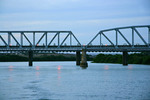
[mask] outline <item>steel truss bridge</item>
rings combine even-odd
[[[77,54],[79,57],[79,52],[83,51],[90,52],[125,52],[123,53],[124,55],[128,54],[126,52],[140,52],[144,51],[145,52],[149,52],[150,50],[150,25],[146,25],[142,26],[135,26],[121,27],[104,30],[102,30],[86,45],[81,45],[81,44],[74,34],[70,31],[0,31],[0,53],[10,53],[15,52],[17,53],[28,52],[32,51],[34,53],[48,53],[53,51],[56,52],[78,52]],[[135,40],[136,36],[142,43],[143,44],[135,44]],[[122,41],[126,42],[123,44],[118,44]],[[114,33],[110,35],[112,37],[108,37],[109,33]],[[123,34],[122,30],[127,30]],[[95,39],[98,44],[94,44]],[[138,31],[138,30],[142,28],[142,31]],[[106,42],[110,44],[106,44],[105,41],[108,41]],[[146,34],[142,33],[146,31]],[[106,39],[103,42],[102,40]],[[120,38],[121,36],[121,40],[119,40]],[[127,34],[129,35],[124,35]],[[78,62],[79,64],[79,59]]]

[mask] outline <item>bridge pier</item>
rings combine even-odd
[[[77,51],[76,54],[76,65],[79,66],[80,65],[81,57],[80,51]]]
[[[82,53],[81,60],[80,67],[85,68],[89,67],[88,66],[86,55],[86,50],[84,49],[82,49]]]
[[[124,66],[127,66],[128,64],[128,52],[127,51],[123,51],[122,62]]]
[[[33,64],[33,51],[31,50],[28,51],[29,57],[29,66],[32,66]]]

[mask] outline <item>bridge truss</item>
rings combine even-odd
[[[144,51],[150,51],[150,25],[146,25],[144,26],[134,26],[122,27],[109,29],[100,31],[87,45],[87,49],[88,51],[92,51],[93,48],[95,52],[96,51],[100,51],[104,52],[106,51],[113,52],[118,51],[122,52],[120,51],[126,51],[124,50],[133,52]],[[126,43],[120,44],[119,45],[120,40],[119,42],[119,34],[120,36],[125,42]],[[137,43],[135,45],[135,35],[137,39],[138,38],[137,42],[141,41],[142,43],[143,44]],[[92,44],[94,40],[96,40],[97,37],[99,39],[95,42],[100,43],[95,45]],[[129,34],[125,36],[122,31],[123,30],[124,30]],[[101,41],[105,39],[106,40],[108,40],[106,41],[110,43],[108,44],[107,44],[104,42]],[[112,35],[114,36],[110,35],[111,37],[108,37],[109,33],[115,33]],[[140,32],[137,30],[140,29],[142,28],[142,31]],[[147,30],[147,34],[143,34],[142,32],[146,32]],[[131,31],[130,33],[128,32]],[[130,38],[130,42],[129,40]]]
[[[53,51],[64,52],[73,52],[80,51],[84,48],[88,52],[121,52],[126,51],[131,52],[135,52],[150,51],[150,25],[145,25],[143,26],[136,26],[122,27],[109,29],[100,31],[86,46],[82,46],[81,44],[75,36],[71,31],[0,31],[0,52],[19,52],[17,51],[22,52],[32,50],[35,52],[40,53],[48,53]],[[135,43],[135,39],[137,42],[142,41],[139,43]],[[97,44],[93,43],[95,39]],[[122,41],[126,42],[122,44],[121,43]],[[142,27],[142,31],[140,30]],[[125,32],[122,30],[126,30]],[[106,39],[105,40],[105,41],[102,40]],[[107,43],[104,42],[106,41]]]
[[[33,54],[36,53],[40,53],[59,52],[76,52],[76,65],[79,65],[83,67],[87,67],[86,54],[86,52],[123,52],[123,65],[127,65],[128,64],[127,59],[128,52],[140,52],[145,51],[150,52],[150,25],[147,25],[143,26],[136,26],[122,27],[104,30],[100,31],[86,46],[82,46],[81,44],[75,36],[71,31],[0,31],[0,53],[28,53],[29,57],[29,66],[32,66],[33,58]],[[140,28],[148,29],[146,34],[142,34],[146,31],[139,31]],[[136,41],[140,41],[144,44],[135,44],[135,39],[140,38]],[[127,35],[123,34],[122,30],[130,30],[131,32],[132,33],[128,33],[130,31],[126,31]],[[82,56],[81,65],[80,62],[80,53],[82,50]],[[110,35],[107,33],[112,33],[112,32],[116,34],[111,35],[111,37],[107,37]],[[110,44],[107,44],[103,41],[101,40],[105,39]],[[126,43],[124,44],[120,44],[120,43],[123,39]],[[97,43],[99,44],[92,44],[95,39]],[[119,40],[121,36],[122,40]],[[97,41],[96,38],[97,38],[99,39]],[[54,34],[53,35],[53,36],[50,35]],[[68,42],[65,41],[69,40],[68,41]]]
[[[38,51],[42,52],[41,51],[47,52],[46,51],[60,51],[74,50],[71,48],[75,48],[76,51],[80,46],[81,48],[81,44],[75,36],[71,31],[0,31],[0,51],[26,51],[31,50]]]

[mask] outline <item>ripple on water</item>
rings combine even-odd
[[[8,71],[8,67],[9,61],[6,65],[2,65],[6,67],[0,67],[0,100],[127,100],[145,100],[150,98],[150,66],[140,65],[133,65],[128,67],[123,66],[119,64],[99,64],[89,63],[89,67],[85,70],[80,69],[79,67],[75,66],[75,62],[47,62],[49,63],[43,62],[34,62],[35,66],[31,67],[26,67],[27,63],[20,63],[25,65],[19,66],[16,65],[13,71]],[[10,65],[14,65],[13,61]],[[16,63],[19,64],[19,62]]]

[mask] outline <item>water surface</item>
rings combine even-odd
[[[88,63],[89,67],[87,69],[83,69],[75,65],[75,62],[34,62],[34,67],[28,67],[28,62],[0,62],[0,100],[150,100],[150,65],[136,65],[132,64],[127,66],[123,66],[120,64],[106,64]]]

